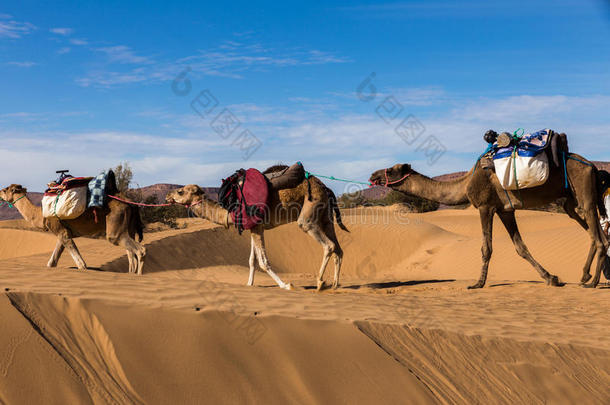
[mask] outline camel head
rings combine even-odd
[[[1,199],[9,203],[12,203],[19,198],[25,196],[28,190],[21,185],[13,184],[1,190],[0,191],[0,199]]]
[[[185,205],[189,205],[197,204],[206,198],[204,191],[197,185],[193,184],[189,184],[181,188],[173,190],[167,193],[166,198],[166,203],[175,203]]]
[[[399,186],[403,184],[406,179],[414,172],[409,164],[397,164],[393,166],[386,169],[381,169],[374,172],[371,176],[369,180],[372,184],[377,185],[386,186],[394,188]]]

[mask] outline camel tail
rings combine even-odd
[[[143,238],[143,234],[144,226],[141,218],[139,206],[131,206],[132,212],[132,223],[136,232],[138,236],[139,242],[142,242]]]
[[[334,193],[330,188],[326,187],[325,187],[328,194],[329,200],[329,204],[330,208],[334,214],[338,226],[344,231],[349,232],[348,228],[343,224],[340,210],[338,206],[336,195]]]

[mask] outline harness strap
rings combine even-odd
[[[385,184],[382,186],[387,187],[390,185],[398,183],[402,181],[411,175],[411,173],[409,173],[404,176],[398,180],[391,182],[390,182],[388,177],[387,172],[388,169],[386,168],[384,173],[385,175]]]
[[[474,177],[474,175],[479,164],[480,164],[480,160],[486,155],[494,149],[494,145],[493,143],[489,143],[487,148],[478,158],[475,163],[475,165],[471,176]]]
[[[505,189],[504,188],[505,193],[511,208],[512,209],[514,210],[514,207],[507,190]]]
[[[0,206],[2,201],[3,202],[6,203],[9,208],[13,208],[16,202],[17,202],[22,199],[26,197],[25,193],[24,195],[20,197],[12,202],[11,202],[4,200],[0,199]]]
[[[584,161],[571,155],[572,154],[566,154],[566,152],[562,151],[563,156],[564,170],[565,188],[568,189],[569,187],[568,179],[567,164],[567,159],[571,159],[590,167],[595,167],[592,163]]]
[[[519,190],[519,186],[517,173],[516,164],[516,160],[518,152],[517,150],[517,146],[515,144],[513,151],[513,170],[515,178],[515,182],[517,189],[518,190]]]
[[[567,157],[570,159],[577,161],[588,166],[593,167],[594,165],[588,162],[586,162],[580,159],[573,157],[570,153]]]
[[[565,189],[568,189],[569,187],[568,179],[567,166],[567,161],[566,152],[564,151],[562,151],[563,158],[564,174],[565,185]]]

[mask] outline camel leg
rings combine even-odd
[[[599,283],[601,277],[601,273],[606,253],[607,255],[606,248],[605,239],[602,234],[602,230],[600,225],[596,207],[595,206],[585,211],[587,212],[585,216],[588,226],[589,224],[589,233],[595,244],[597,261],[596,266],[596,271],[590,284],[585,284],[584,288],[595,288]]]
[[[130,239],[136,246],[137,249],[136,254],[138,264],[137,267],[137,272],[138,276],[143,274],[143,270],[144,262],[146,254],[146,249],[144,246],[132,239]]]
[[[518,254],[527,261],[535,268],[542,278],[546,280],[548,285],[557,286],[563,285],[562,284],[558,277],[549,273],[534,259],[521,237],[515,217],[515,211],[508,211],[506,212],[498,212],[498,215],[503,223],[512,240]]]
[[[137,270],[137,264],[135,255],[132,251],[128,250],[126,250],[126,252],[128,260],[128,273],[135,273]]]
[[[73,259],[76,265],[79,270],[87,270],[86,264],[81,255],[76,245],[72,239],[68,238],[63,241],[64,246],[68,251]]]
[[[65,248],[63,243],[59,238],[56,243],[56,246],[48,263],[47,267],[53,268],[51,267],[56,267],[61,256]]]
[[[111,244],[124,247],[127,252],[129,263],[129,273],[136,273],[141,276],[144,262],[144,258],[146,254],[146,249],[140,244],[126,234],[122,234],[119,238],[111,235],[107,235],[107,239]]]
[[[323,227],[324,234],[334,243],[334,256],[335,268],[334,279],[332,287],[333,289],[337,289],[339,286],[339,281],[343,255],[343,251],[338,241],[335,231],[334,223],[330,222],[326,222]]]
[[[249,271],[250,269],[249,276],[247,286],[253,286],[254,284],[254,279],[256,268],[255,269],[256,264],[256,260],[255,243],[253,234],[251,232],[251,250],[249,260]]]
[[[485,285],[487,277],[489,264],[492,254],[492,242],[493,220],[494,210],[490,208],[482,207],[479,210],[482,229],[483,236],[482,253],[482,260],[483,260],[481,272],[479,280],[475,284],[468,287],[468,289],[476,289],[481,288]]]
[[[333,254],[335,250],[336,245],[324,232],[318,224],[312,224],[307,232],[311,236],[319,243],[323,246],[324,252],[322,263],[319,272],[317,283],[317,291],[321,291],[323,289],[324,285],[323,277],[329,260]]]
[[[607,246],[607,242],[604,236],[599,222],[596,186],[596,178],[593,168],[588,172],[584,172],[581,181],[571,182],[572,191],[575,199],[578,201],[578,206],[583,209],[584,220],[588,227],[588,231],[592,241],[595,243],[595,255],[597,259],[596,271],[590,284],[583,285],[590,288],[596,287],[600,280],[602,267]],[[583,280],[587,279],[591,276],[588,271],[583,276]],[[571,162],[572,168],[575,163]],[[582,167],[578,170],[583,170]]]
[[[257,226],[251,230],[252,238],[252,242],[254,243],[256,256],[258,256],[259,266],[266,271],[273,280],[277,283],[279,287],[284,289],[291,290],[295,288],[289,283],[284,283],[276,273],[272,269],[269,263],[266,253],[264,241],[263,229]]]
[[[586,221],[576,212],[575,201],[571,199],[567,199],[563,206],[564,209],[569,217],[575,220],[583,229],[589,233],[589,227]],[[591,279],[590,269],[597,250],[596,241],[592,239],[589,252],[583,270],[583,274],[580,282],[581,286]]]

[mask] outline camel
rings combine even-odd
[[[481,288],[485,285],[492,252],[492,234],[494,213],[498,215],[509,234],[518,254],[531,264],[548,285],[555,286],[563,285],[559,278],[546,271],[532,256],[520,235],[515,216],[515,210],[540,207],[562,199],[564,211],[590,234],[591,246],[583,271],[581,285],[594,289],[599,283],[603,260],[607,246],[599,223],[598,208],[603,207],[597,186],[597,170],[594,165],[579,155],[570,154],[566,162],[566,166],[569,188],[565,188],[564,168],[551,166],[548,180],[543,186],[515,191],[504,191],[493,170],[485,169],[479,166],[479,162],[464,176],[452,181],[442,182],[433,180],[413,170],[409,164],[397,164],[389,168],[375,171],[370,178],[371,183],[389,187],[395,190],[448,205],[461,205],[469,202],[479,210],[483,236],[482,255],[483,263],[479,281],[467,288],[472,289]],[[591,279],[590,270],[594,256],[598,256],[595,276],[589,285],[585,283]]]
[[[92,210],[88,210],[77,218],[69,220],[61,220],[57,218],[44,218],[42,214],[42,208],[33,204],[27,196],[27,189],[19,185],[14,184],[10,186],[0,190],[0,198],[17,208],[23,218],[36,228],[51,232],[57,236],[58,240],[47,266],[51,268],[56,266],[64,250],[67,249],[79,270],[86,270],[87,266],[72,238],[84,236],[97,236],[105,234],[108,241],[114,245],[120,245],[126,249],[129,263],[129,273],[136,273],[141,276],[146,249],[134,239],[137,232],[140,243],[143,238],[143,225],[141,221],[138,208],[115,200],[109,200],[107,208],[98,210],[97,220]]]
[[[323,277],[330,258],[334,255],[335,268],[333,289],[338,288],[343,252],[335,233],[333,213],[336,217],[337,223],[342,230],[348,231],[342,222],[334,193],[329,189],[316,176],[302,182],[296,187],[277,191],[270,187],[269,200],[267,208],[268,218],[262,223],[251,229],[251,249],[249,261],[249,267],[250,271],[247,286],[254,286],[255,264],[256,258],[260,268],[268,273],[271,278],[283,289],[291,290],[295,287],[290,283],[285,283],[271,268],[265,248],[264,231],[296,221],[300,229],[308,234],[321,244],[324,250],[323,258],[317,281],[317,291],[321,291],[324,287]],[[228,228],[233,222],[228,211],[220,206],[217,202],[207,197],[199,185],[191,184],[167,193],[166,199],[167,203],[176,203],[189,206],[196,216],[224,226]],[[265,173],[288,167],[279,165],[268,169]],[[311,200],[309,199],[308,180],[310,184]]]

